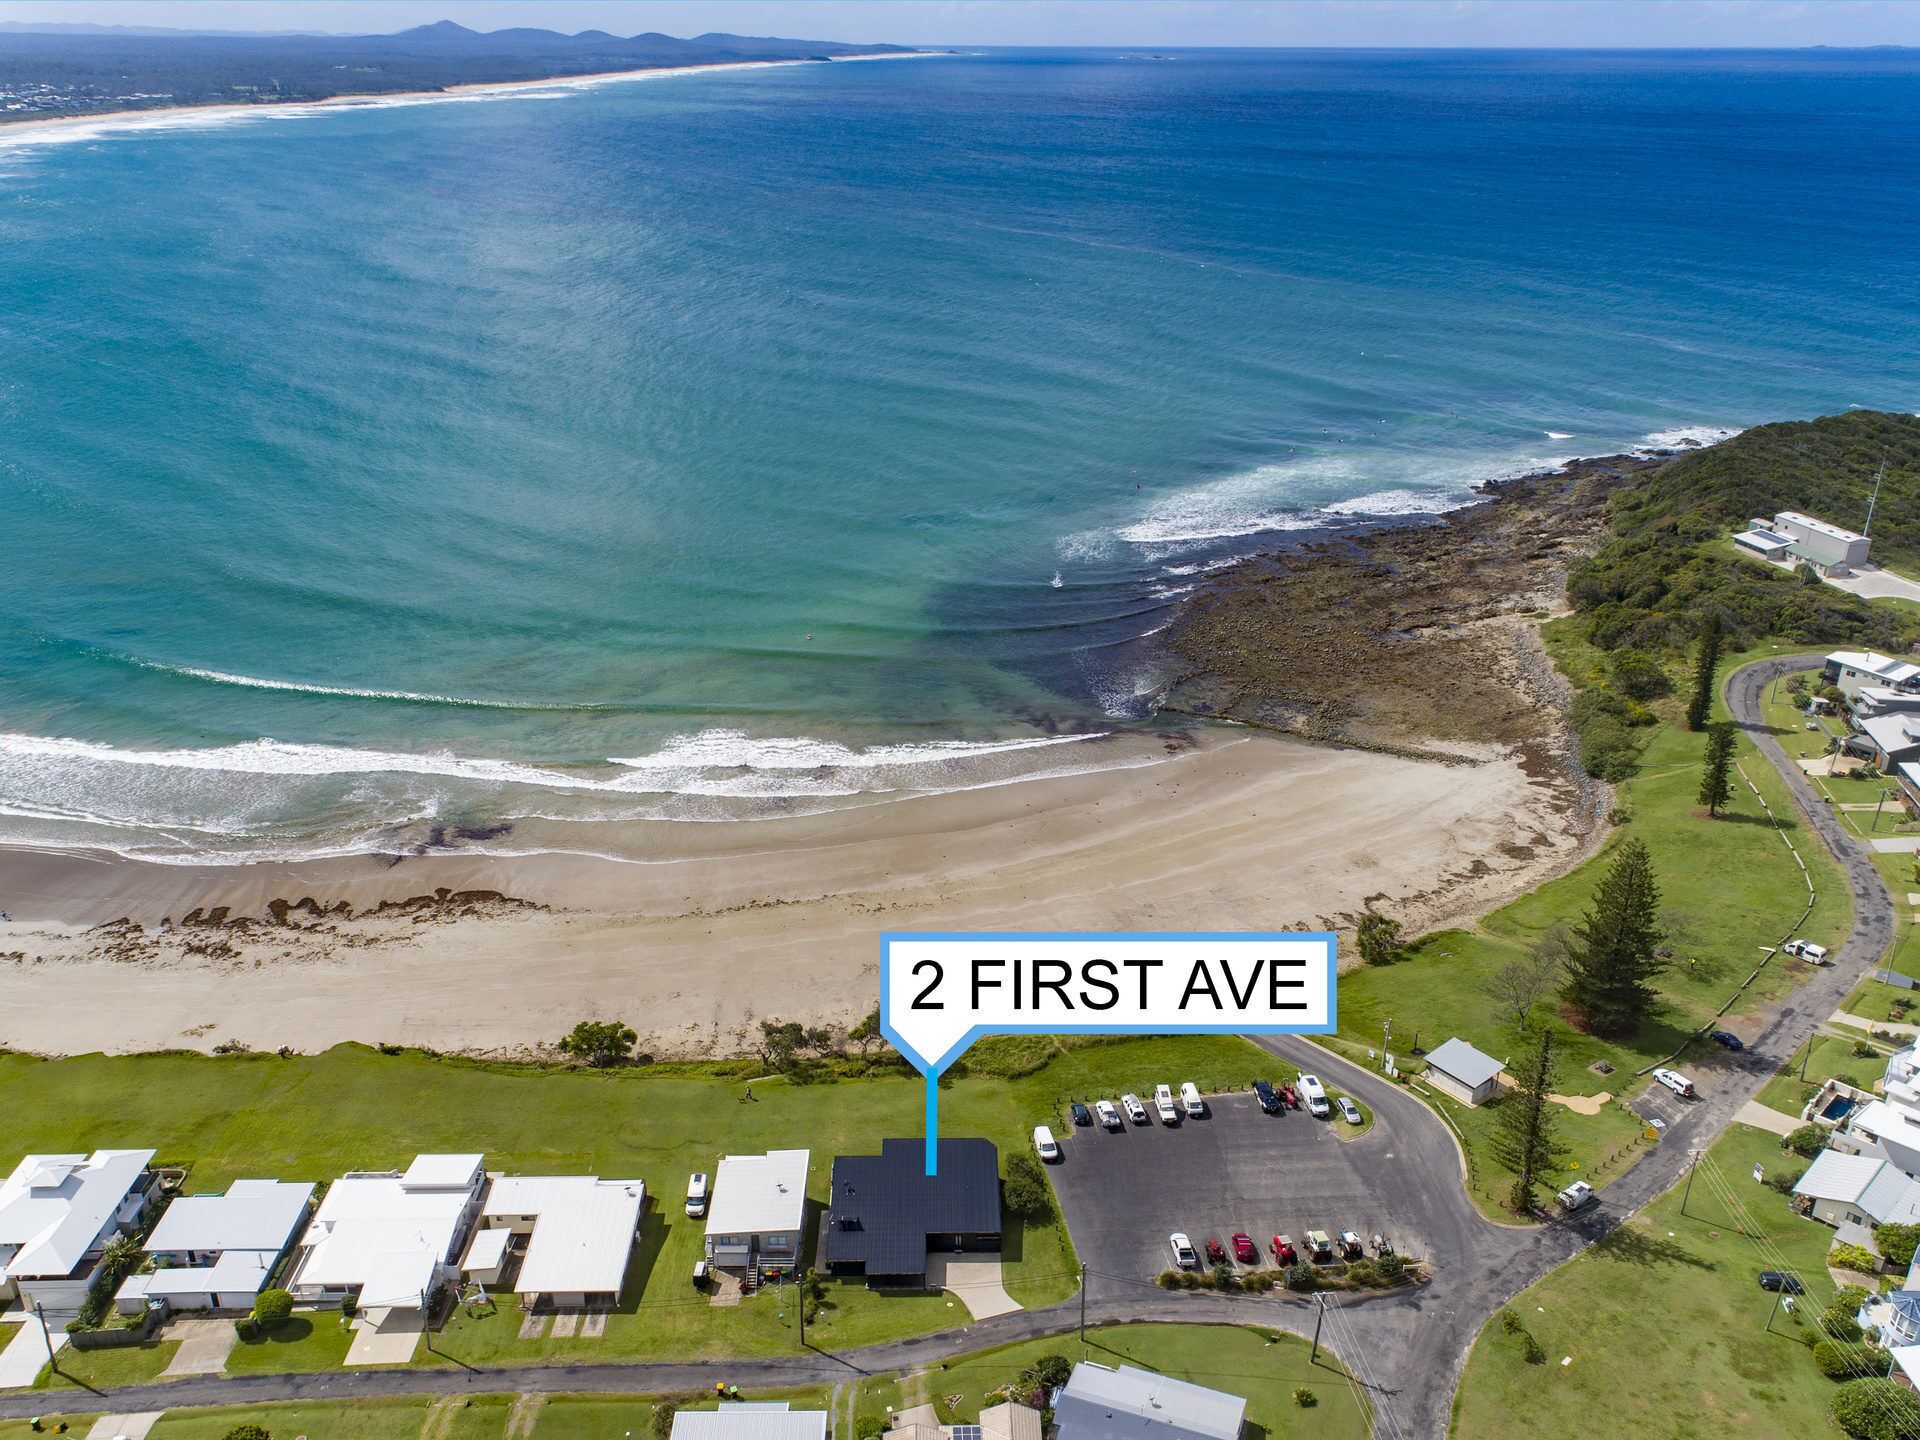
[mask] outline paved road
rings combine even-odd
[[[1796,991],[1750,1018],[1757,1030],[1741,1056],[1709,1055],[1686,1062],[1702,1084],[1702,1098],[1669,1127],[1665,1140],[1604,1190],[1602,1201],[1574,1219],[1528,1229],[1495,1225],[1471,1206],[1461,1183],[1461,1161],[1451,1133],[1419,1100],[1398,1087],[1298,1037],[1255,1037],[1257,1043],[1293,1063],[1331,1076],[1370,1108],[1397,1167],[1396,1183],[1418,1188],[1428,1209],[1421,1229],[1435,1264],[1432,1283],[1416,1289],[1332,1300],[1324,1339],[1367,1385],[1376,1407],[1376,1434],[1386,1440],[1443,1437],[1468,1348],[1483,1325],[1510,1298],[1605,1234],[1681,1178],[1693,1149],[1707,1147],[1884,954],[1893,937],[1893,900],[1857,841],[1846,834],[1760,720],[1760,693],[1774,677],[1818,663],[1817,655],[1771,659],[1735,673],[1726,689],[1732,714],[1785,779],[1804,818],[1843,867],[1853,898],[1853,928],[1829,967],[1813,972]],[[62,1397],[62,1405],[126,1410],[378,1395],[525,1392],[637,1393],[704,1390],[720,1379],[751,1389],[838,1381],[859,1375],[928,1366],[964,1351],[1073,1330],[1082,1310],[1078,1299],[949,1331],[840,1354],[678,1365],[643,1363],[212,1377],[115,1389],[99,1400]],[[1091,1324],[1133,1320],[1253,1322],[1306,1335],[1315,1328],[1315,1307],[1299,1297],[1239,1298],[1161,1292],[1149,1282],[1103,1273],[1089,1276],[1085,1311]],[[53,1397],[35,1392],[0,1397],[0,1419],[46,1412]]]

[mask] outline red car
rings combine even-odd
[[[1298,1257],[1295,1247],[1290,1237],[1283,1235],[1273,1236],[1269,1247],[1277,1265],[1289,1267],[1297,1263]]]
[[[1204,1248],[1207,1262],[1211,1265],[1223,1264],[1226,1260],[1226,1252],[1220,1241],[1215,1237],[1209,1237],[1205,1242]]]
[[[1244,1264],[1256,1264],[1259,1257],[1258,1249],[1248,1235],[1236,1232],[1230,1239],[1235,1257]]]

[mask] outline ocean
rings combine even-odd
[[[109,849],[173,863],[435,848],[621,852],[623,824],[794,815],[1141,759],[1148,751],[1091,738],[1152,727],[1158,632],[1205,572],[1251,549],[1462,503],[1475,483],[1556,462],[1859,406],[1914,409],[1920,391],[1920,55],[1904,52],[1004,52],[559,84],[513,95],[0,132],[0,843]]]

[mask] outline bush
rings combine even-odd
[[[1503,1333],[1510,1336],[1524,1332],[1524,1325],[1516,1312],[1509,1308],[1501,1312],[1500,1320]]]
[[[293,1296],[284,1289],[269,1288],[259,1293],[252,1308],[250,1319],[253,1325],[263,1333],[271,1330],[286,1322],[291,1315],[293,1307]]]
[[[1288,1290],[1303,1293],[1313,1292],[1317,1287],[1318,1279],[1314,1266],[1304,1261],[1299,1261],[1286,1269],[1284,1283]]]
[[[1394,963],[1405,956],[1399,938],[1403,925],[1398,921],[1368,909],[1360,916],[1356,929],[1357,948],[1363,964],[1377,966]]]
[[[1049,1391],[1067,1384],[1073,1369],[1073,1363],[1066,1355],[1050,1354],[1041,1357],[1035,1362],[1033,1368],[1036,1380]]]
[[[1025,1216],[1042,1216],[1049,1213],[1051,1206],[1048,1183],[1040,1165],[1034,1156],[1022,1150],[1009,1155],[1003,1193],[1006,1206],[1017,1214]]]
[[[1886,1376],[1891,1369],[1891,1357],[1887,1351],[1871,1344],[1846,1343],[1836,1340],[1823,1340],[1815,1344],[1812,1352],[1814,1363],[1824,1376],[1835,1381],[1868,1376]]]
[[[1920,1248],[1920,1226],[1895,1222],[1882,1225],[1875,1231],[1875,1239],[1881,1254],[1890,1266],[1904,1269],[1911,1266],[1916,1250]]]
[[[592,1066],[604,1068],[619,1063],[630,1055],[637,1041],[637,1033],[623,1022],[582,1020],[555,1047],[562,1053]]]
[[[669,1440],[673,1427],[678,1408],[675,1402],[668,1400],[662,1400],[655,1403],[650,1420],[650,1430],[653,1440]]]
[[[1764,1183],[1770,1188],[1783,1195],[1791,1195],[1795,1187],[1806,1172],[1803,1167],[1766,1172]]]
[[[1834,1304],[1821,1314],[1819,1328],[1827,1338],[1843,1343],[1856,1343],[1862,1338],[1863,1331],[1856,1317],[1857,1308]]]
[[[1910,1390],[1887,1378],[1861,1378],[1839,1385],[1832,1403],[1832,1417],[1847,1434],[1859,1440],[1920,1440],[1920,1402]]]
[[[1266,1270],[1260,1270],[1246,1274],[1242,1280],[1242,1285],[1249,1293],[1262,1294],[1270,1292],[1277,1280],[1273,1272]]]
[[[1378,1275],[1387,1279],[1397,1278],[1405,1268],[1405,1259],[1396,1253],[1389,1253],[1378,1260],[1375,1265]]]
[[[1626,649],[1615,652],[1611,660],[1612,686],[1622,695],[1633,701],[1643,701],[1663,695],[1671,689],[1669,678],[1658,662],[1644,651]]]
[[[248,1421],[229,1428],[224,1434],[221,1440],[271,1440],[270,1432],[264,1427]]]
[[[1880,1053],[1876,1047],[1865,1040],[1852,1042],[1851,1055],[1855,1058],[1874,1058]]]
[[[1296,1387],[1292,1392],[1293,1403],[1298,1407],[1304,1409],[1314,1408],[1317,1404],[1317,1397],[1314,1391],[1307,1387]]]
[[[1810,1122],[1795,1129],[1782,1140],[1782,1147],[1809,1160],[1817,1157],[1826,1146],[1829,1132],[1822,1126]]]
[[[1828,1257],[1828,1263],[1834,1267],[1870,1275],[1878,1273],[1880,1266],[1879,1257],[1863,1246],[1846,1243],[1834,1245]]]
[[[859,1421],[855,1430],[856,1440],[882,1440],[887,1430],[887,1422],[875,1415],[865,1415]]]

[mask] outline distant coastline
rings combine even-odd
[[[879,60],[938,58],[950,52],[911,50],[832,57],[729,61],[686,65],[659,65],[628,69],[557,75],[542,78],[461,83],[427,90],[347,92],[322,98],[210,104],[160,105],[83,114],[0,116],[0,145],[13,138],[104,126],[116,129],[163,128],[166,122],[180,122],[185,117],[203,120],[324,110],[377,108],[382,106],[511,97],[519,93],[559,88],[584,87],[702,73]]]

